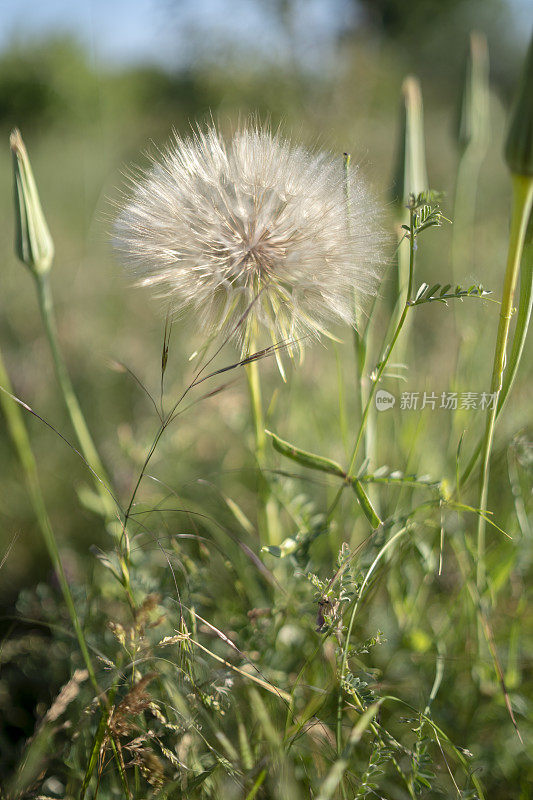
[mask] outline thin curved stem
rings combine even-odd
[[[53,529],[47,511],[38,475],[37,466],[20,407],[8,396],[13,394],[11,383],[0,352],[0,384],[6,391],[0,392],[0,403],[6,419],[8,429],[23,469],[28,490],[38,524],[46,547],[56,573],[63,596],[90,679],[96,692],[100,696],[100,691],[80,620],[78,616],[63,567]]]
[[[117,510],[113,501],[102,483],[110,485],[109,479],[87,425],[62,355],[58,339],[52,295],[47,274],[36,276],[36,284],[39,305],[46,334],[52,355],[57,378],[73,427],[79,442],[82,453],[88,464],[95,474],[95,487],[99,495],[106,518],[110,521],[117,518]]]
[[[514,296],[529,217],[533,202],[533,176],[516,175],[512,176],[513,204],[507,263],[493,365],[491,385],[491,393],[495,395],[495,401],[488,410],[482,450],[482,463],[480,477],[480,491],[479,508],[481,512],[478,523],[477,542],[477,589],[481,595],[485,586],[486,577],[485,554],[485,534],[486,528],[485,513],[487,505],[489,482],[490,462],[499,398],[502,388],[510,323],[513,312]]]
[[[341,665],[340,684],[337,709],[337,726],[336,737],[338,754],[342,749],[342,682],[345,678],[348,661],[349,643],[360,601],[367,585],[380,560],[397,539],[407,531],[407,527],[405,525],[393,535],[383,546],[375,557],[366,574],[353,606],[346,634],[344,651]]]
[[[415,228],[415,211],[410,207],[409,244],[409,276],[405,303],[391,340],[387,346],[377,368],[372,380],[362,415],[361,422],[352,453],[347,474],[347,481],[352,477],[358,453],[362,442],[371,406],[377,386],[384,372],[394,348],[403,329],[410,307],[414,281],[415,253],[416,249],[415,244],[416,235]],[[336,495],[328,511],[328,519],[332,515],[339,501],[344,486],[341,486]]]

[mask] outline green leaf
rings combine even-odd
[[[414,302],[416,302],[420,300],[425,294],[427,289],[429,288],[429,284],[425,283],[422,283],[417,292],[415,298]]]
[[[360,741],[368,727],[371,725],[382,703],[389,698],[383,697],[374,703],[363,713],[351,732],[346,745],[340,757],[334,762],[322,784],[320,790],[317,800],[330,800],[334,795],[339,785],[348,766],[351,755],[354,748]]]
[[[520,175],[533,176],[533,93],[532,89],[533,79],[533,38],[532,36],[525,61],[522,75],[513,109],[509,130],[505,146],[505,158],[510,171],[514,174]]]
[[[187,783],[187,791],[189,792],[199,787],[205,780],[211,776],[215,769],[219,766],[218,762],[217,762],[199,774],[189,781]]]
[[[258,792],[266,777],[267,773],[266,769],[263,769],[259,774],[251,790],[247,795],[246,800],[253,800]]]

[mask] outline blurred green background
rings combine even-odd
[[[443,212],[452,221],[458,152],[455,131],[464,60],[472,29],[487,35],[491,66],[490,145],[481,167],[473,249],[459,269],[465,285],[480,282],[500,297],[508,234],[510,180],[501,155],[506,121],[533,17],[528,3],[508,0],[245,0],[156,0],[126,3],[80,2],[73,7],[57,0],[37,11],[21,2],[10,19],[4,4],[0,62],[0,343],[17,395],[74,442],[55,378],[29,272],[14,257],[9,131],[16,124],[24,136],[57,252],[52,274],[61,343],[87,420],[123,501],[127,497],[158,423],[152,408],[133,380],[112,365],[123,361],[157,395],[165,312],[140,289],[133,289],[113,256],[110,240],[116,205],[125,186],[124,173],[166,143],[173,129],[185,134],[194,123],[215,119],[225,131],[250,114],[310,145],[352,154],[385,206],[385,225],[393,226],[394,212],[390,199],[399,123],[400,89],[406,74],[417,74],[423,91],[429,186],[445,193]],[[219,490],[234,498],[253,519],[256,501],[246,382],[242,375],[228,390],[197,408],[166,434],[150,471],[179,494],[220,514]],[[290,369],[285,386],[273,361],[261,362],[270,423],[280,435],[308,449],[346,462],[355,429],[355,373],[351,333],[339,330],[342,344],[310,347],[303,364]],[[488,391],[498,312],[497,304],[472,300],[450,309],[435,303],[416,310],[403,380],[387,377],[382,386],[399,397],[401,391]],[[78,498],[90,481],[81,461],[42,422],[27,418],[50,514],[70,576],[83,586],[91,579],[93,543],[110,547],[102,523]],[[0,556],[14,543],[0,574],[0,604],[3,630],[9,631],[19,591],[52,574],[14,452],[0,418]],[[450,412],[428,411],[378,417],[378,462],[453,480],[453,452],[463,429],[469,453],[483,428],[482,411],[459,412],[450,438]],[[507,443],[516,435],[527,474],[527,429],[530,423],[531,349],[530,342],[519,378],[498,429],[490,505],[511,535],[517,533],[512,492],[506,473]],[[174,325],[167,376],[169,397],[181,391],[192,375],[188,358],[202,342],[194,320],[184,317]],[[416,281],[451,283],[452,224],[423,237]],[[395,264],[392,252],[377,319],[384,329]],[[348,428],[344,428],[338,408],[339,374],[346,400]],[[453,383],[459,341],[464,343],[458,383]],[[316,506],[324,507],[325,487],[316,481]],[[523,553],[523,572],[531,560],[531,545]],[[412,650],[424,654],[424,643],[412,640]],[[223,355],[227,363],[237,355],[229,346]],[[526,669],[531,669],[530,644],[526,644]],[[150,482],[145,483],[142,497],[150,500]],[[411,454],[406,462],[393,462],[401,454]],[[214,485],[210,495],[201,479]],[[32,732],[26,718],[19,725]]]

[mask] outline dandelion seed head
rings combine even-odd
[[[176,136],[149,168],[131,181],[131,197],[125,201],[115,224],[115,245],[127,269],[136,276],[138,285],[153,287],[160,298],[167,298],[174,313],[194,308],[205,331],[235,333],[246,353],[264,328],[268,330],[273,341],[299,340],[306,335],[327,335],[339,320],[353,325],[364,310],[365,300],[375,294],[384,260],[385,239],[381,226],[379,209],[357,167],[346,177],[342,162],[329,154],[305,149],[268,130],[248,124],[226,142],[213,126],[185,138]]]

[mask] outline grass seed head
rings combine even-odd
[[[168,298],[173,312],[194,308],[206,332],[231,334],[234,329],[246,355],[262,328],[268,330],[273,341],[300,340],[302,336],[329,334],[331,325],[341,320],[352,325],[369,295],[375,294],[386,243],[379,209],[357,167],[346,176],[340,159],[296,145],[269,130],[247,125],[226,142],[214,127],[196,131],[189,139],[176,136],[146,172],[132,179],[132,196],[124,203],[115,225],[115,244],[125,264],[143,286],[154,287],[160,297]]]

